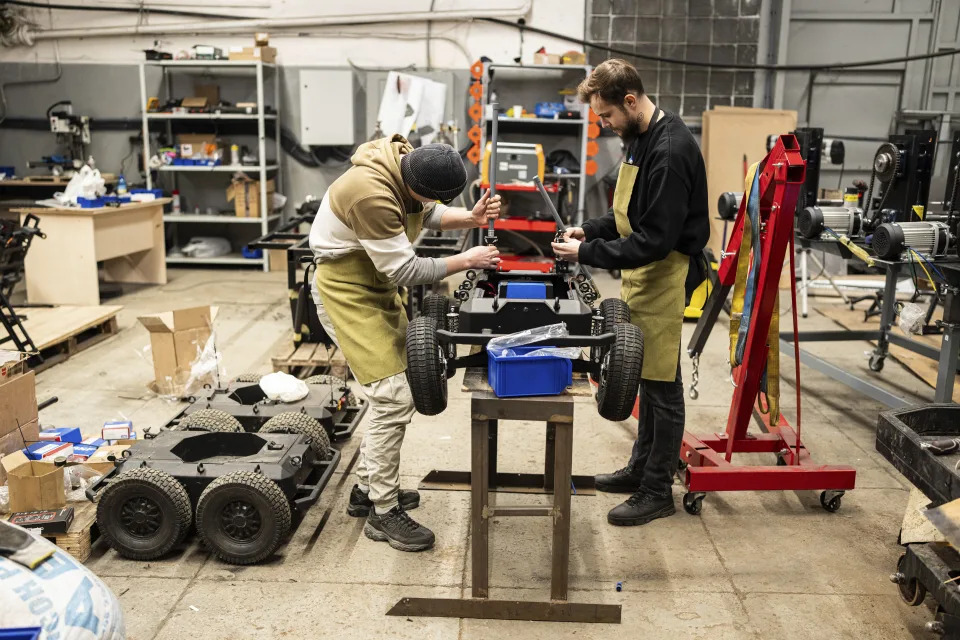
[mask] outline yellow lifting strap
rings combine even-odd
[[[736,276],[731,304],[731,317],[729,329],[730,346],[729,353],[729,359],[731,367],[736,366],[736,348],[740,323],[743,311],[747,276],[749,272],[752,242],[752,228],[749,216],[745,210],[743,218],[743,229],[742,238],[738,252],[738,259]],[[749,167],[744,183],[745,189],[742,202],[748,203],[754,179],[759,163],[755,163]]]
[[[730,361],[732,367],[736,365],[736,347],[744,303],[747,278],[752,257],[752,227],[749,216],[745,213],[743,223],[743,235],[740,245],[735,283],[731,305],[731,316],[729,333],[730,343]],[[779,292],[774,306],[768,331],[767,379],[767,411],[770,416],[769,424],[778,425],[780,415],[779,406],[780,391],[779,386]],[[759,162],[750,166],[745,178],[743,202],[748,202],[757,170],[759,166]]]

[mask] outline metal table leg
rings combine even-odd
[[[489,489],[490,423],[494,421],[476,419],[472,421],[471,506],[472,538],[472,595],[476,598],[487,598],[489,591],[489,565],[488,560],[489,538],[489,520],[486,516],[489,502]]]
[[[568,587],[571,501],[571,478],[573,435],[573,423],[548,423],[548,432],[552,431],[556,434],[554,464],[554,510],[551,587],[551,600],[566,600]]]

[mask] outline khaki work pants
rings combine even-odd
[[[398,505],[400,452],[406,427],[410,422],[415,411],[412,395],[404,372],[360,387],[369,401],[371,417],[361,443],[356,472],[359,484],[369,486],[369,497],[380,512],[388,510]],[[314,286],[312,290],[312,296],[316,305],[320,322],[332,340],[336,343],[336,330]]]

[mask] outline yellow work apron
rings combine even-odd
[[[325,309],[335,328],[338,343],[357,381],[365,385],[404,372],[406,368],[405,338],[408,320],[399,295],[398,286],[376,268],[365,251],[359,250],[337,259],[318,264],[316,270],[316,285]],[[406,235],[412,243],[421,232],[423,213],[407,213]]]
[[[643,334],[644,354],[641,377],[646,380],[661,381],[671,381],[675,379],[679,355],[685,299],[685,281],[689,264],[689,257],[677,251],[673,251],[664,259],[639,268],[622,270],[621,297],[631,309],[631,321],[640,328]],[[614,196],[613,208],[618,232],[624,238],[634,232],[628,218],[628,209],[639,170],[637,166],[623,162],[620,168]]]

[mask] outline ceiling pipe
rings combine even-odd
[[[293,18],[255,18],[147,25],[138,25],[75,29],[52,29],[31,31],[30,36],[34,41],[61,39],[111,37],[146,35],[155,36],[185,34],[270,32],[286,29],[392,23],[460,21],[488,17],[524,17],[531,11],[532,0],[526,0],[516,7],[462,11],[444,11],[358,15],[312,16]]]

